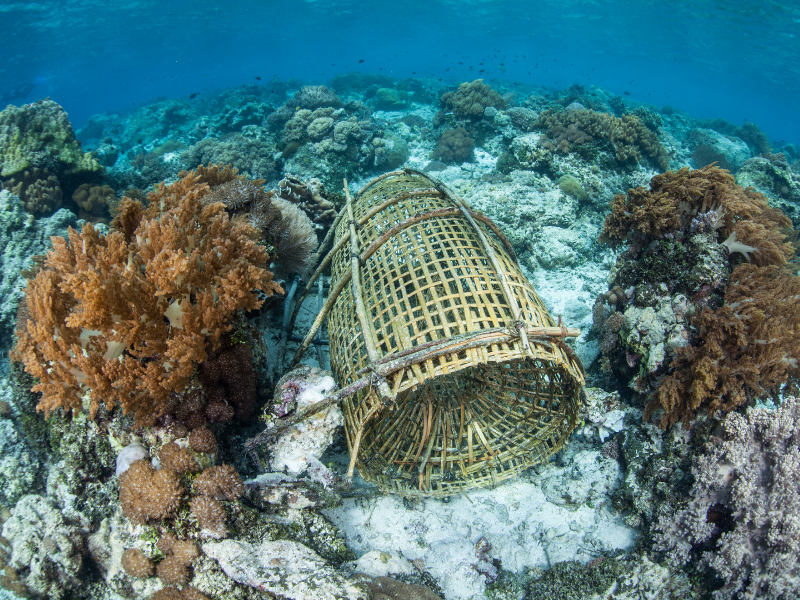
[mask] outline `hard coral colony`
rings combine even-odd
[[[61,107],[49,101],[0,114],[1,200],[14,193],[32,223],[72,201],[87,219],[113,214],[111,224],[71,228],[32,269],[17,321],[17,342],[11,355],[32,376],[51,435],[96,436],[112,458],[93,470],[84,467],[99,458],[50,439],[59,457],[41,489],[58,500],[32,495],[20,499],[0,538],[0,585],[23,594],[62,598],[77,593],[82,577],[95,577],[120,597],[181,598],[382,598],[555,597],[696,597],[696,589],[720,599],[750,597],[784,599],[796,596],[800,403],[792,397],[800,370],[800,291],[790,195],[800,185],[784,155],[775,154],[758,128],[696,122],[692,133],[682,130],[689,116],[627,105],[623,99],[576,86],[551,95],[502,93],[481,80],[428,89],[417,81],[338,75],[334,87],[306,86],[291,94],[281,81],[226,92],[215,100],[218,114],[205,114],[188,102],[166,101],[145,110],[158,125],[130,124],[128,171],[116,168],[118,149],[99,118],[96,152],[83,154]],[[526,277],[535,271],[546,303],[561,306],[594,331],[575,345],[581,357],[599,353],[586,378],[616,390],[587,389],[555,462],[524,471],[506,490],[482,497],[465,529],[498,528],[450,544],[439,535],[455,504],[408,498],[389,534],[347,522],[364,507],[384,506],[372,497],[341,500],[350,490],[323,453],[341,437],[361,438],[334,408],[299,426],[272,437],[261,455],[243,441],[257,422],[254,411],[272,392],[255,327],[271,328],[266,298],[283,292],[278,282],[304,276],[318,240],[332,226],[345,197],[326,190],[407,164],[401,175],[439,170],[441,177],[423,191],[437,194],[450,187],[502,224]],[[530,438],[520,422],[495,436],[505,417],[482,429],[464,405],[445,419],[433,411],[440,396],[459,402],[467,393],[450,377],[446,391],[427,380],[419,428],[401,411],[377,449],[389,448],[402,430],[411,440],[405,461],[371,451],[362,464],[387,464],[385,476],[409,475],[414,492],[423,490],[423,474],[405,464],[422,455],[430,473],[451,461],[452,471],[485,468],[494,486],[504,435]],[[471,275],[488,270],[473,250],[430,234],[431,288],[419,290],[410,274],[392,283],[396,300],[433,330],[465,307],[497,312],[501,296],[468,289]],[[305,410],[299,389],[315,404],[336,387],[328,371],[303,367],[285,374],[263,412],[270,434]],[[534,383],[476,369],[470,375],[492,399],[503,386],[516,389],[507,413],[541,400],[561,374],[542,376]],[[354,574],[353,550],[379,545],[377,567],[401,569],[402,583],[386,573]],[[782,203],[736,181],[745,173],[766,173],[783,192]],[[75,508],[98,489],[111,501],[94,524]],[[586,280],[580,293],[544,285],[548,268]],[[132,187],[123,199],[95,177],[107,165],[110,183],[159,184],[148,195]],[[428,260],[425,251],[389,252],[399,271]],[[251,177],[222,165],[196,166],[199,157],[232,157]],[[23,152],[2,153],[7,131],[29,138]],[[539,504],[510,535],[501,534],[527,501]],[[379,285],[380,319],[399,314]],[[24,411],[10,405],[0,407],[0,427]],[[735,175],[701,160],[711,156],[742,169]],[[469,440],[459,467],[454,449],[462,431]],[[608,543],[608,528],[642,542]],[[360,447],[369,449],[378,428],[368,423]],[[366,229],[350,216],[352,237],[364,242]],[[698,583],[697,570],[713,570],[719,580]],[[45,153],[55,157],[46,167],[27,159]],[[349,246],[343,254],[350,265],[364,260]],[[536,498],[499,504],[503,493]],[[60,477],[81,482],[65,493]],[[383,234],[407,217],[381,223]],[[444,280],[452,291],[434,302]],[[771,398],[778,409],[752,406]],[[259,476],[257,462],[277,472]],[[414,203],[424,195],[405,190]],[[738,143],[744,159],[729,152]],[[452,218],[441,229],[455,232]]]

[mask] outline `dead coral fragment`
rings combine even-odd
[[[254,292],[258,289],[268,295],[280,289],[265,266],[267,254],[254,240],[258,232],[243,222],[229,220],[222,203],[205,204],[202,199],[210,190],[193,171],[180,180],[149,194],[149,207],[145,208],[135,201],[124,201],[107,237],[87,224],[80,233],[70,228],[68,240],[55,237],[44,266],[28,284],[26,300],[31,317],[11,357],[24,362],[27,371],[40,380],[33,390],[44,393],[38,407],[47,415],[56,408],[80,411],[83,393],[91,389],[91,417],[103,401],[108,409],[116,405],[134,413],[137,425],[147,425],[164,413],[171,393],[183,391],[196,365],[205,361],[208,348],[217,348],[235,310],[258,308],[263,302]]]
[[[137,460],[119,477],[120,495],[120,505],[126,517],[134,523],[143,524],[150,520],[163,519],[175,516],[179,504],[184,491],[177,475],[169,469],[163,469],[156,471],[147,461]]]
[[[660,426],[665,427],[681,421],[686,427],[700,409],[704,409],[710,414],[717,410],[730,411],[744,404],[749,394],[757,396],[786,382],[788,377],[797,377],[800,357],[800,280],[781,267],[759,267],[743,263],[734,270],[725,293],[725,305],[715,310],[706,309],[694,317],[692,323],[698,333],[692,345],[676,350],[676,356],[671,365],[672,373],[663,380],[645,412],[645,419],[659,408],[665,409]]]

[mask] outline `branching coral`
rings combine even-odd
[[[29,283],[26,300],[31,317],[20,336],[12,357],[23,361],[28,372],[40,379],[34,390],[44,393],[38,407],[47,414],[59,407],[74,411],[81,410],[84,392],[91,390],[90,413],[92,418],[101,404],[133,412],[138,424],[149,424],[164,413],[171,393],[183,391],[197,364],[206,360],[208,349],[217,349],[235,311],[257,309],[264,302],[255,293],[257,289],[268,295],[280,289],[264,266],[268,255],[254,240],[258,232],[245,223],[230,220],[222,204],[202,202],[210,188],[192,171],[176,182],[149,194],[149,207],[125,198],[107,237],[87,224],[80,233],[71,229],[68,240],[53,237],[54,249],[48,254],[43,267]]]
[[[452,111],[456,117],[470,119],[481,118],[486,107],[492,106],[498,109],[505,108],[506,104],[501,95],[480,79],[469,82],[462,83],[455,92],[447,92],[441,98],[442,106]]]
[[[705,454],[697,458],[693,471],[695,481],[687,507],[660,519],[654,527],[657,549],[665,551],[674,568],[687,562],[692,551],[700,551],[700,566],[713,569],[725,583],[714,595],[717,600],[726,600],[734,597],[773,600],[796,598],[800,595],[800,580],[797,576],[800,565],[800,489],[797,482],[800,475],[800,401],[788,396],[780,408],[774,411],[762,408],[750,410],[745,417],[737,413],[730,413],[723,423],[724,437],[708,447]]]
[[[699,409],[706,409],[710,414],[717,410],[730,411],[746,402],[749,394],[757,396],[785,382],[789,376],[797,376],[800,356],[800,280],[781,267],[760,267],[743,263],[733,271],[730,283],[725,291],[725,304],[716,310],[706,309],[695,316],[692,322],[698,333],[692,345],[678,349],[671,365],[672,373],[663,380],[645,413],[645,419],[658,408],[664,408],[665,412],[661,420],[661,426],[671,425],[680,420],[687,426]]]

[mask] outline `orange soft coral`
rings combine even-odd
[[[710,414],[717,410],[730,411],[746,402],[748,394],[757,396],[786,382],[789,377],[798,377],[800,355],[800,279],[781,267],[759,267],[743,263],[735,269],[725,293],[725,305],[715,310],[706,309],[694,317],[693,324],[699,335],[692,345],[678,350],[671,366],[673,372],[664,379],[645,412],[645,418],[661,407],[665,412],[661,419],[662,428],[681,420],[687,426],[699,410],[706,409]]]
[[[54,248],[48,255],[43,267],[29,283],[26,302],[31,316],[11,357],[24,361],[26,370],[40,380],[33,390],[44,393],[38,407],[47,414],[57,408],[81,410],[84,392],[91,390],[90,413],[93,417],[100,404],[133,412],[138,425],[148,424],[165,412],[170,394],[184,389],[196,365],[205,360],[209,349],[216,349],[235,311],[257,309],[263,302],[255,293],[256,289],[268,295],[280,289],[265,266],[269,256],[254,240],[258,232],[245,223],[230,221],[222,204],[202,202],[209,189],[193,171],[174,183],[149,194],[149,207],[126,198],[108,236],[102,235],[89,224],[80,232],[69,230],[69,239],[52,238]]]

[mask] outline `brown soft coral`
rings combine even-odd
[[[542,112],[533,127],[545,129],[546,133],[540,143],[551,151],[565,153],[571,152],[572,146],[587,144],[597,139],[607,140],[614,148],[616,158],[620,163],[641,161],[643,154],[653,161],[660,169],[665,170],[669,168],[669,156],[655,133],[646,127],[636,115],[628,114],[618,118],[608,113],[601,113],[586,109],[557,112],[547,110]]]
[[[236,500],[243,493],[244,487],[241,478],[232,466],[228,465],[223,465],[219,466],[213,466],[206,469],[196,478],[193,484],[193,489],[195,493],[212,498],[224,498],[230,501]]]
[[[159,458],[163,467],[179,474],[189,472],[194,473],[200,471],[200,467],[191,450],[187,448],[178,446],[175,442],[170,442],[161,447],[159,454]]]
[[[694,317],[692,323],[699,335],[692,345],[677,350],[671,366],[673,372],[663,380],[645,413],[645,419],[661,407],[665,412],[661,419],[662,428],[681,420],[687,426],[699,410],[704,409],[711,413],[717,410],[730,411],[747,402],[748,394],[757,396],[786,382],[789,377],[797,377],[800,354],[800,280],[781,267],[761,267],[744,263],[735,269],[725,293],[725,305],[715,310],[706,309]]]
[[[137,460],[119,477],[120,497],[120,504],[124,514],[131,522],[143,524],[149,520],[169,518],[175,515],[184,490],[176,473],[168,469],[155,470],[149,463],[143,460]]]
[[[743,254],[756,265],[785,264],[794,254],[793,247],[786,241],[784,229],[791,227],[791,222],[780,210],[771,208],[763,195],[753,190],[740,187],[728,172],[713,165],[692,170],[685,168],[652,177],[649,189],[642,187],[629,190],[627,196],[621,194],[614,197],[611,207],[612,213],[607,216],[600,239],[614,246],[626,240],[635,232],[660,237],[667,233],[686,228],[698,214],[713,215],[713,226],[717,229],[720,242],[727,246],[730,253],[738,252]]]
[[[26,211],[33,214],[51,214],[61,207],[63,195],[58,178],[46,169],[33,168],[18,174],[4,183],[3,187],[20,198]]]
[[[474,119],[483,117],[485,107],[492,106],[498,109],[504,109],[506,104],[501,96],[481,79],[462,83],[455,92],[445,93],[441,98],[441,104],[452,111],[456,117]]]
[[[230,220],[222,204],[202,202],[210,188],[192,171],[168,187],[163,184],[150,195],[147,209],[135,201],[124,200],[110,232],[106,237],[87,224],[80,233],[70,228],[69,239],[52,238],[54,248],[48,255],[43,268],[29,281],[26,300],[31,317],[25,330],[18,331],[19,341],[12,356],[25,362],[26,370],[40,380],[33,390],[44,393],[38,407],[47,415],[55,409],[81,410],[83,393],[91,389],[90,414],[93,418],[102,401],[109,409],[116,405],[133,412],[138,425],[149,424],[164,413],[171,393],[184,390],[197,364],[206,360],[208,349],[217,349],[235,311],[259,308],[263,302],[254,292],[259,290],[268,295],[280,289],[266,269],[267,253],[253,241],[258,233],[246,223]]]

